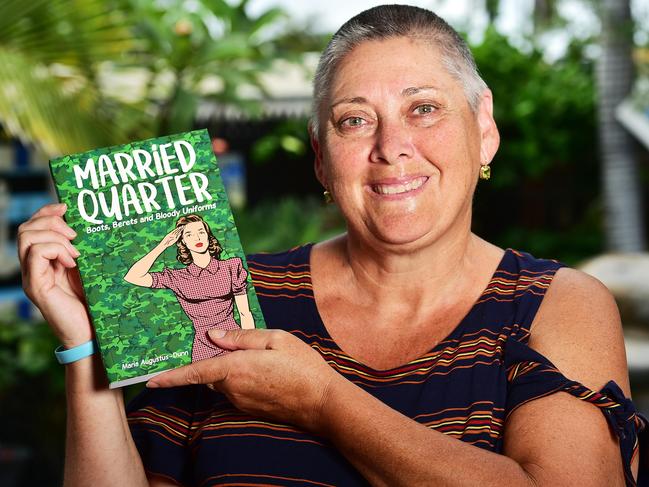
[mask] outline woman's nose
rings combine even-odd
[[[404,125],[400,119],[393,121],[384,121],[380,122],[375,136],[374,145],[370,155],[371,162],[382,163],[395,164],[414,157],[414,147],[412,141],[412,134],[409,128]]]

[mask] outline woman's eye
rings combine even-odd
[[[424,115],[429,114],[434,112],[436,108],[431,104],[424,104],[420,105],[415,108],[415,112],[420,115]]]
[[[362,126],[364,122],[365,122],[363,118],[359,117],[350,117],[341,121],[340,124],[341,126],[346,127],[344,126],[351,127],[358,127]]]

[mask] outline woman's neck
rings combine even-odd
[[[192,256],[193,262],[197,266],[202,268],[206,268],[209,264],[212,258],[209,252],[201,253],[190,251]]]
[[[440,308],[466,294],[474,294],[484,289],[502,256],[502,250],[488,243],[471,233],[468,229],[456,235],[447,234],[433,242],[422,245],[393,246],[358,238],[349,233],[327,243],[330,251],[321,257],[332,259],[325,266],[328,274],[338,276],[334,281],[340,283],[345,282],[346,292],[362,301],[381,307],[401,307],[406,303],[412,308]]]
[[[355,279],[363,288],[377,290],[386,289],[393,293],[400,290],[410,292],[418,288],[439,289],[456,280],[459,274],[463,273],[475,252],[480,240],[470,233],[457,238],[445,238],[428,245],[417,248],[414,244],[408,248],[397,246],[374,245],[356,238],[352,235],[347,235],[345,243],[345,253],[351,270]]]

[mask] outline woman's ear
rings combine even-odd
[[[480,132],[480,148],[481,164],[487,164],[491,162],[495,155],[498,149],[500,140],[499,132],[493,117],[493,98],[491,90],[486,89],[482,95],[477,115],[477,119]]]
[[[314,171],[316,176],[318,180],[325,189],[327,188],[322,159],[322,150],[318,136],[315,132],[314,127],[310,121],[308,128],[310,139],[311,146],[313,150],[315,155],[314,162]]]

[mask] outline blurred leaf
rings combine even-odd
[[[280,146],[279,137],[275,135],[268,135],[260,138],[254,143],[251,151],[251,155],[254,162],[257,163],[263,162],[270,159],[275,153]]]
[[[286,12],[280,8],[271,8],[265,12],[256,19],[253,22],[250,29],[250,36],[253,37],[258,36],[259,32],[267,27],[271,26],[279,20],[285,19],[288,17]]]
[[[288,153],[291,153],[295,155],[303,155],[306,151],[305,145],[302,140],[294,136],[290,135],[285,135],[281,137],[280,142],[281,147]]]
[[[27,2],[19,0],[5,0],[0,5],[0,45],[7,49],[19,52],[33,60],[47,64],[58,62],[84,68],[90,61],[98,62],[120,58],[123,52],[132,47],[132,40],[126,19],[117,11],[112,10],[107,2],[100,0],[31,0]]]
[[[62,377],[62,371],[60,366],[54,358],[53,350],[57,345],[57,341],[45,323],[32,323],[20,321],[11,322],[3,320],[0,324],[0,401],[7,390],[32,376],[52,373],[55,377]]]
[[[251,158],[254,164],[262,164],[269,160],[278,153],[282,153],[289,157],[298,157],[306,154],[309,142],[305,119],[289,119],[281,122],[274,127],[271,132],[255,141],[251,150]]]

